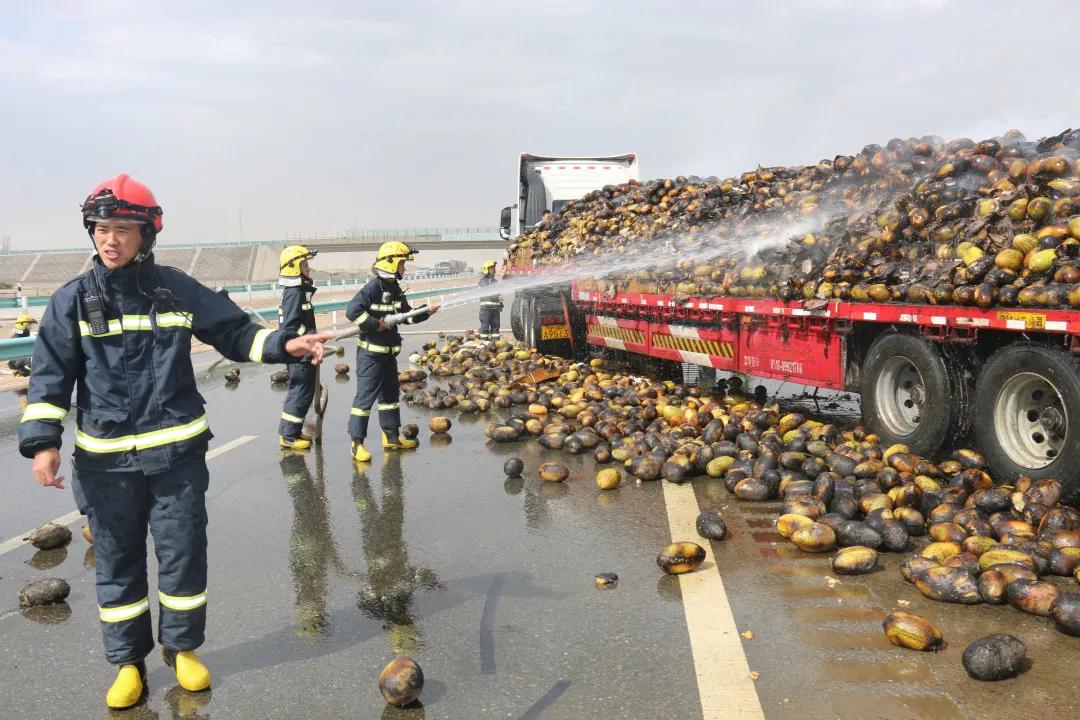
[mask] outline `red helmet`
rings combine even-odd
[[[95,222],[113,218],[135,220],[142,222],[143,245],[136,261],[142,262],[150,253],[157,235],[163,228],[162,209],[158,204],[151,190],[125,173],[120,173],[114,177],[103,181],[93,189],[81,206],[84,226],[93,240]]]
[[[88,196],[82,206],[84,226],[88,228],[95,222],[113,217],[139,220],[152,226],[155,234],[163,229],[162,211],[150,189],[123,173],[122,173],[97,185]]]

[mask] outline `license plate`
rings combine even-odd
[[[541,325],[541,340],[569,339],[569,331],[566,325]]]

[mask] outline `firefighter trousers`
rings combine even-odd
[[[305,417],[314,398],[317,368],[309,362],[297,362],[288,364],[288,370],[290,382],[283,408],[279,425],[279,434],[283,437],[289,439],[296,439],[300,437]]]
[[[139,472],[74,472],[73,490],[79,510],[87,515],[94,542],[97,599],[107,661],[119,665],[141,661],[154,647],[147,576],[147,527],[153,536],[158,564],[158,642],[173,651],[195,650],[203,643],[206,617],[207,552],[205,494],[209,479],[205,456],[201,454],[164,473],[149,476]]]
[[[500,322],[500,315],[501,307],[496,305],[481,306],[479,313],[479,336],[481,340],[494,341],[499,340]]]
[[[392,441],[397,438],[400,425],[400,391],[396,355],[390,354],[374,353],[358,348],[356,363],[356,374],[357,390],[350,413],[348,428],[349,435],[357,442],[362,442],[366,437],[371,410],[378,400],[377,407],[380,427]]]

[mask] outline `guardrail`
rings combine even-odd
[[[334,235],[324,236],[293,234],[288,235],[282,240],[184,241],[158,243],[156,247],[160,249],[180,249],[259,246],[282,247],[293,244],[300,244],[320,237],[324,239],[339,238],[376,239],[435,235],[452,243],[455,238],[480,236],[489,237],[499,237],[499,227],[483,226],[465,227],[447,227],[423,228],[416,227],[356,230]],[[10,249],[0,252],[0,256],[91,252],[85,244],[76,247],[32,249]]]
[[[281,289],[273,283],[252,283],[220,286],[212,286],[217,289],[223,289],[231,293],[264,292]],[[364,277],[341,279],[332,278],[315,281],[314,286],[322,288],[337,288],[360,287],[371,278],[365,275]],[[479,276],[477,272],[467,272],[450,275],[437,275],[426,273],[405,276],[404,280],[408,282],[422,280],[434,280],[447,281]],[[48,304],[51,294],[39,295],[24,294],[30,307],[43,307]],[[20,298],[0,298],[0,309],[14,309],[22,307]]]
[[[36,338],[32,337],[0,339],[0,362],[23,357],[32,356]],[[472,289],[472,286],[458,286],[447,288],[438,288],[413,292],[408,294],[410,299],[421,299],[454,293],[465,290]],[[349,300],[314,302],[312,307],[316,313],[323,313],[344,310]],[[266,321],[266,317],[275,318],[278,307],[274,306],[269,308],[248,309],[248,314],[257,321]]]

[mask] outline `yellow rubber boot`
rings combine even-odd
[[[418,447],[418,441],[411,439],[405,438],[399,435],[394,443],[390,441],[385,432],[382,435],[382,445],[384,449],[412,449]]]
[[[360,462],[369,462],[372,456],[366,449],[362,443],[353,441],[351,446],[353,461]]]
[[[182,651],[178,652],[163,648],[163,656],[167,665],[174,668],[177,679],[182,688],[191,692],[198,692],[208,689],[211,684],[211,675],[209,670],[202,662],[194,651]]]
[[[283,436],[279,436],[279,441],[280,447],[284,449],[301,450],[306,450],[310,448],[311,444],[311,440],[307,438],[301,437],[294,439],[290,439]]]
[[[121,665],[116,678],[107,693],[106,700],[107,707],[113,709],[124,709],[129,708],[137,704],[142,696],[144,685],[145,667],[142,663]]]

